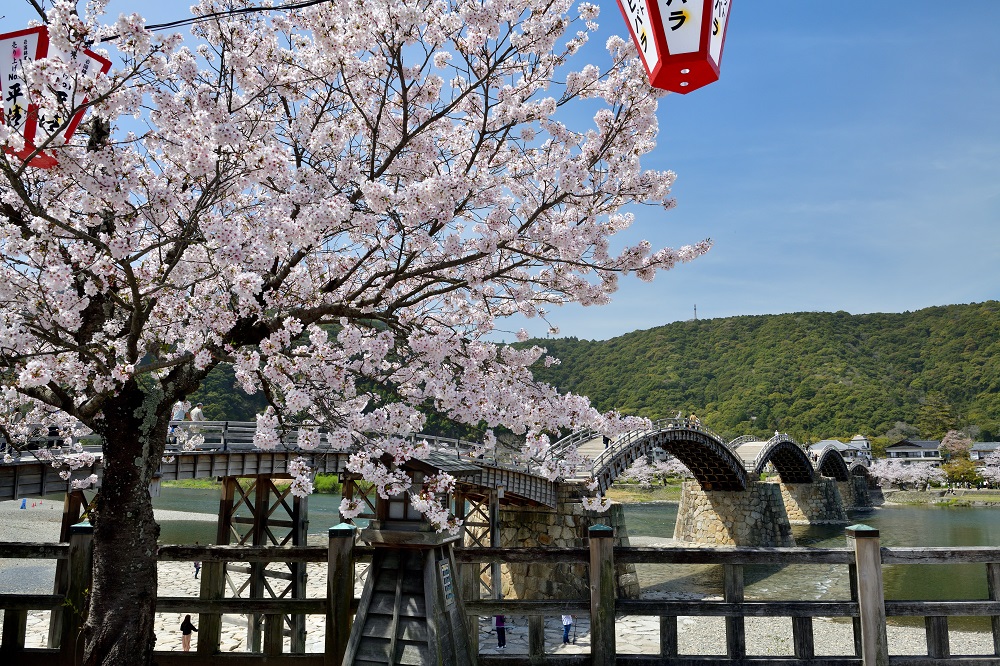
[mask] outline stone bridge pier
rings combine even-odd
[[[622,505],[614,503],[606,514],[585,511],[580,501],[583,488],[575,484],[559,484],[556,507],[501,505],[499,513],[500,546],[505,548],[524,547],[567,547],[580,548],[589,546],[588,529],[594,525],[608,525],[614,529],[614,546],[629,546]],[[589,582],[587,566],[583,564],[512,564],[503,564],[501,576],[503,598],[523,599],[582,598],[589,594]],[[616,564],[615,574],[618,598],[639,598],[639,584],[633,564]]]
[[[683,483],[674,534],[675,540],[713,545],[774,547],[795,546],[794,540],[778,484],[750,481],[746,490],[704,490],[698,481],[687,481]]]
[[[873,506],[872,500],[869,490],[867,477],[858,475],[850,475],[847,481],[838,481],[837,485],[840,493],[844,501],[845,507],[849,509],[854,508],[858,509],[869,508]]]
[[[810,483],[776,483],[779,489],[788,521],[793,524],[840,523],[848,522],[843,499],[836,480],[825,477],[820,477]]]

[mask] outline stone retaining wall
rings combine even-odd
[[[732,545],[774,547],[795,545],[778,484],[751,482],[746,491],[703,491],[698,481],[687,481],[683,484],[674,534],[674,538],[680,541],[714,545]]]
[[[583,510],[578,489],[560,488],[557,508],[543,507],[500,507],[500,547],[589,547],[587,531],[591,525],[608,525],[614,529],[614,545],[619,546],[630,546],[622,506],[616,503],[606,513],[600,514]],[[589,581],[588,566],[584,564],[551,565],[543,564],[505,564],[502,568],[502,593],[505,598],[527,599],[586,598],[589,594]],[[639,598],[639,584],[633,564],[616,564],[617,598]]]
[[[812,483],[778,484],[788,521],[792,524],[841,523],[848,522],[843,500],[836,481],[830,478],[821,477]]]

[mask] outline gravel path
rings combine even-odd
[[[40,542],[57,540],[62,506],[61,502],[29,500],[27,509],[19,509],[20,502],[0,502],[0,541]],[[678,621],[679,653],[689,655],[725,655],[725,631],[723,618],[680,617]],[[792,634],[790,618],[750,618],[745,621],[748,655],[792,655]],[[50,593],[55,563],[34,563],[30,561],[0,560],[0,593]],[[617,647],[620,652],[656,654],[659,644],[659,621],[655,617],[626,617],[617,621]],[[821,656],[852,654],[853,649],[851,623],[818,618],[813,624],[816,655]],[[189,563],[165,562],[160,565],[158,574],[160,594],[172,596],[198,596],[200,583]],[[589,619],[578,618],[575,644],[561,645],[562,628],[559,617],[546,618],[546,653],[576,653],[590,651]],[[889,626],[887,630],[891,655],[926,655],[926,641],[924,628]],[[950,631],[952,655],[992,655],[992,635],[988,632]],[[157,615],[158,650],[180,650],[180,637],[178,628],[183,616],[174,613]],[[245,616],[226,616],[224,620],[222,650],[241,651],[245,649]],[[42,646],[47,634],[48,613],[32,613],[28,622],[27,646]],[[516,625],[508,634],[508,653],[527,654],[527,631],[525,618],[508,618]],[[320,596],[326,589],[326,564],[308,565],[308,596]],[[322,651],[324,643],[322,617],[314,616],[308,624],[307,651]],[[480,644],[482,652],[494,652],[496,638],[487,618],[480,618]],[[217,519],[214,515],[156,511],[159,519]]]

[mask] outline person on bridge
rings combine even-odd
[[[563,628],[563,644],[570,644],[570,640],[569,636],[573,623],[573,616],[569,614],[563,614],[561,617]]]
[[[190,421],[204,421],[205,417],[202,409],[203,403],[199,402],[194,409],[191,410],[190,415]]]
[[[189,407],[189,403],[182,401],[177,401],[172,408],[171,421],[183,421],[188,412]]]
[[[182,650],[186,652],[190,651],[191,641],[191,636],[192,632],[197,632],[198,630],[192,623],[190,614],[185,616],[180,628],[182,635]]]

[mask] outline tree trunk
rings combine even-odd
[[[94,520],[93,580],[89,602],[89,612],[83,629],[84,651],[83,666],[151,665],[154,642],[154,613],[157,590],[157,541],[159,526],[154,520],[149,485],[163,452],[169,417],[168,411],[132,384],[121,391],[113,404],[103,410],[103,419],[92,426],[103,437],[104,469]]]

